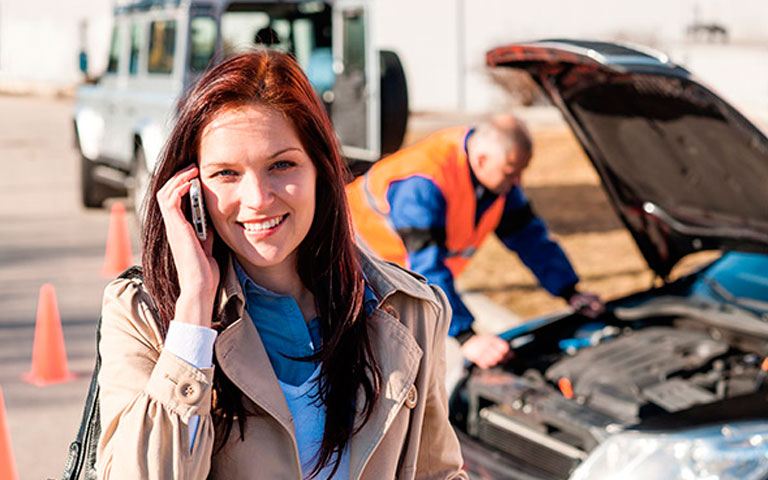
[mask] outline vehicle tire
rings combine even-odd
[[[380,65],[380,96],[381,100],[380,107],[381,149],[382,156],[393,153],[399,149],[405,137],[409,112],[409,105],[406,79],[403,67],[397,53],[382,49],[379,53]]]
[[[93,161],[80,154],[81,173],[80,186],[81,200],[84,207],[89,208],[101,208],[103,201],[108,197],[104,187],[93,177],[93,171],[96,165]]]
[[[134,157],[134,167],[131,176],[129,195],[133,204],[133,208],[140,225],[143,223],[144,214],[143,210],[145,197],[149,186],[150,176],[149,170],[147,169],[145,153],[141,145],[137,145]]]

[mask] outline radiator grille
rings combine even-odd
[[[479,420],[478,425],[478,437],[488,444],[524,462],[535,466],[553,475],[557,478],[565,480],[586,455],[582,452],[568,446],[559,449],[556,443],[547,445],[540,442],[535,438],[543,435],[532,430],[526,432],[528,428],[510,419],[509,422],[514,422],[517,427],[513,430],[502,426],[493,418],[507,417],[491,408],[486,410]]]

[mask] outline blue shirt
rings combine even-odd
[[[233,259],[234,267],[245,296],[246,308],[258,332],[276,375],[281,382],[296,386],[303,384],[313,373],[317,366],[316,362],[294,359],[313,355],[322,344],[322,335],[320,318],[316,317],[306,322],[296,301],[289,295],[278,294],[256,284],[245,272],[237,261]],[[379,302],[366,283],[364,305],[367,314],[371,315]]]

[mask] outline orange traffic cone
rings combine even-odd
[[[101,271],[102,276],[109,278],[115,277],[133,265],[133,257],[125,207],[122,203],[116,202],[112,206],[108,231],[104,264]]]
[[[38,386],[42,386],[70,381],[76,378],[69,372],[64,341],[55,291],[52,284],[46,283],[41,286],[39,297],[31,367],[31,371],[22,376],[23,380]]]
[[[2,392],[2,388],[0,388],[0,478],[10,480],[18,480],[18,473],[15,461],[11,442],[10,431],[8,425],[4,399]]]

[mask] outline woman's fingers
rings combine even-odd
[[[157,192],[156,197],[162,214],[166,219],[168,213],[175,211],[181,214],[181,199],[189,190],[191,179],[196,177],[198,170],[194,165],[179,172],[169,179]]]
[[[190,181],[197,176],[198,170],[195,166],[191,166],[182,170],[169,179],[157,193],[157,201],[167,229],[170,236],[176,229],[186,230],[191,228],[183,213],[182,206],[182,198],[189,192],[191,185]]]
[[[178,172],[167,181],[157,192],[157,199],[161,207],[167,207],[176,203],[178,203],[178,200],[183,193],[180,193],[180,190],[187,189],[190,181],[197,176],[198,170],[196,166],[192,165]]]
[[[178,186],[173,190],[167,193],[167,197],[162,200],[158,198],[158,202],[169,238],[179,230],[184,231],[192,228],[190,224],[185,217],[181,206],[182,198],[190,190],[190,183],[187,182]]]
[[[173,175],[158,191],[156,196],[166,229],[169,244],[177,262],[182,258],[187,258],[191,255],[196,256],[203,254],[198,240],[190,223],[183,214],[182,204],[183,198],[189,191],[191,186],[190,181],[198,175],[199,171],[195,165],[190,165]]]
[[[168,201],[169,205],[176,206],[181,210],[181,201],[184,195],[188,193],[191,187],[191,180],[178,184],[169,194]]]
[[[180,170],[173,175],[160,190],[161,192],[165,189],[171,189],[176,184],[183,183],[188,181],[197,176],[199,172],[197,167],[195,164],[191,164],[186,167]]]

